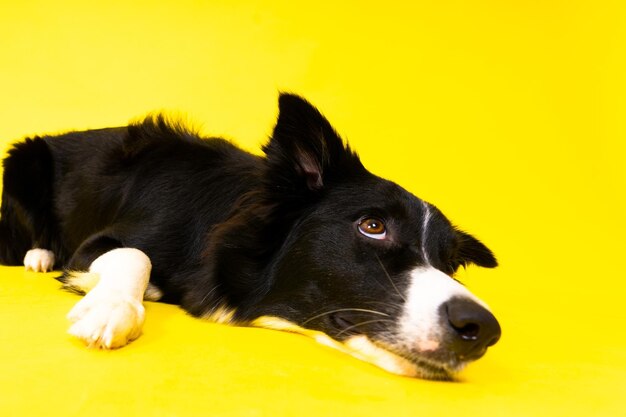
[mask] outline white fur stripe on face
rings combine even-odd
[[[444,334],[441,323],[440,308],[442,304],[456,297],[469,299],[487,308],[485,304],[459,283],[444,273],[430,266],[415,268],[410,274],[411,279],[402,313],[399,320],[399,336],[403,344],[423,352],[433,351],[439,348],[440,341]]]
[[[96,285],[69,313],[68,317],[74,324],[69,328],[69,333],[83,340],[90,346],[109,349],[123,346],[140,335],[144,319],[144,308],[142,304],[142,300],[148,284],[151,270],[151,263],[149,258],[140,250],[129,248],[119,248],[108,252],[97,258],[90,267],[90,273],[100,275]]]
[[[428,203],[422,201],[422,206],[424,210],[424,215],[422,227],[421,244],[421,249],[425,264],[429,265],[431,264],[430,260],[428,256],[426,243],[428,235],[428,227],[430,222],[431,216],[431,212]]]

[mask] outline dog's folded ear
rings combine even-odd
[[[355,169],[363,169],[357,155],[344,143],[326,118],[310,103],[297,95],[282,93],[279,98],[279,116],[272,137],[269,142],[263,149],[266,154],[269,173],[273,181],[277,181],[290,188],[303,186],[310,191],[316,191],[325,187],[339,175],[346,175]]]
[[[483,243],[471,235],[462,231],[457,230],[456,232],[459,243],[458,255],[462,263],[467,264],[472,263],[481,267],[492,268],[496,267],[498,263],[492,251],[486,247]]]

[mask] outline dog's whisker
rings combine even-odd
[[[361,322],[347,327],[335,335],[337,337],[342,335],[342,334],[347,332],[357,327],[358,327],[370,324],[379,323],[386,323],[391,322],[391,320],[379,319],[375,320],[370,320]]]
[[[400,297],[402,300],[406,302],[406,300],[402,293],[399,290],[395,284],[395,283],[387,271],[385,267],[379,257],[375,252],[375,256],[385,275],[388,279],[392,285],[394,289]]]
[[[302,325],[306,325],[309,322],[327,315],[333,314],[339,312],[345,312],[347,311],[368,313],[390,317],[388,314],[379,311],[367,309],[357,308],[343,308],[341,309],[337,309],[325,312],[311,317],[303,322]]]
[[[399,312],[403,309],[403,305],[399,303],[395,303],[390,301],[382,301],[373,300],[369,301],[365,301],[366,304],[377,305],[383,306],[383,310],[391,312],[391,315],[395,315],[393,314]]]
[[[385,283],[380,281],[377,275],[378,274],[373,274],[372,277],[374,282],[375,282],[379,285],[382,290],[387,291],[389,286]],[[381,266],[385,274],[387,275],[387,279],[390,280],[390,278],[386,270],[377,255],[376,257],[378,262]],[[396,287],[396,292],[397,294],[398,290]]]

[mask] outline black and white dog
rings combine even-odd
[[[272,137],[264,147],[265,157],[254,156],[219,138],[203,138],[188,129],[157,116],[123,127],[30,138],[13,146],[5,160],[0,225],[0,264],[23,265],[33,271],[49,271],[55,266],[64,270],[60,279],[68,289],[87,294],[70,313],[71,333],[95,347],[117,348],[140,336],[144,315],[143,298],[179,304],[194,316],[245,325],[263,317],[274,317],[303,330],[326,334],[354,355],[400,374],[447,380],[466,363],[482,356],[500,337],[500,325],[484,304],[451,277],[458,268],[471,263],[490,268],[498,265],[491,251],[475,238],[455,228],[438,209],[391,182],[371,174],[315,107],[296,95],[282,94],[279,100],[279,116]]]

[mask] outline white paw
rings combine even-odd
[[[73,323],[68,332],[81,339],[90,347],[109,349],[121,347],[140,336],[145,314],[145,309],[141,303],[133,298],[116,291],[96,287],[77,303],[67,316]]]
[[[31,270],[35,272],[47,272],[51,271],[54,265],[55,261],[55,257],[53,252],[45,249],[30,249],[26,254],[24,260],[24,265],[27,270]]]

